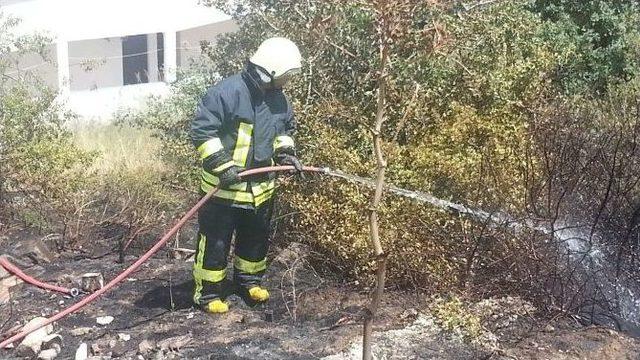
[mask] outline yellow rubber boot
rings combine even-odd
[[[264,302],[268,300],[270,296],[268,291],[265,289],[259,286],[254,286],[249,289],[248,292],[251,299],[257,302]]]
[[[229,308],[228,304],[219,299],[216,299],[208,303],[205,309],[208,313],[218,314],[222,314],[228,312]]]

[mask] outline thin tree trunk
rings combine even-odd
[[[386,68],[388,61],[388,45],[383,34],[380,49],[381,62],[380,69],[380,76],[378,80],[378,90],[377,109],[375,127],[373,132],[374,148],[377,167],[376,186],[374,196],[371,203],[370,209],[370,238],[377,264],[376,279],[376,288],[372,295],[371,302],[365,314],[363,334],[363,360],[370,360],[372,357],[372,337],[374,320],[384,292],[387,258],[382,248],[379,235],[378,210],[383,195],[386,164],[382,149],[382,140],[381,138],[382,126],[385,120],[385,106],[387,78]]]

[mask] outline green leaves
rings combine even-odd
[[[562,53],[567,47],[573,50],[573,55],[565,58],[558,65],[558,71],[555,79],[564,92],[570,95],[595,93],[601,95],[607,92],[610,85],[628,81],[634,77],[640,64],[638,60],[638,35],[640,31],[640,5],[635,1],[616,1],[594,0],[583,1],[573,0],[536,0],[532,9],[539,13],[545,21],[545,40],[554,45],[557,53]]]
[[[388,181],[402,187],[430,191],[439,196],[486,208],[522,214],[531,208],[541,212],[544,204],[530,204],[537,187],[546,182],[541,175],[547,156],[559,156],[564,150],[560,135],[576,130],[576,143],[607,127],[600,123],[566,128],[561,117],[570,97],[581,94],[571,105],[589,101],[631,81],[639,72],[640,42],[637,4],[620,1],[527,0],[501,1],[474,7],[454,7],[448,2],[437,3],[405,0],[388,3],[389,23],[385,25],[391,45],[388,84],[387,121],[382,129],[384,153],[388,154]],[[210,73],[226,76],[236,72],[264,38],[276,35],[287,36],[299,44],[305,59],[302,75],[285,90],[293,98],[299,127],[297,142],[302,160],[308,164],[327,166],[362,176],[373,177],[371,122],[375,109],[380,50],[373,1],[357,2],[346,1],[240,0],[231,3],[215,0],[209,2],[224,6],[238,21],[239,31],[221,36],[214,47],[205,47],[212,63],[201,78],[182,78],[169,100],[153,102],[148,112],[122,117],[128,122],[155,129],[165,145],[161,155],[179,168],[180,179],[191,179],[196,158],[185,134],[196,98],[216,78]],[[474,271],[505,272],[526,282],[531,273],[527,257],[510,269],[511,259],[533,252],[544,262],[547,250],[527,236],[515,238],[497,231],[487,234],[484,224],[465,223],[453,216],[388,196],[381,211],[384,246],[391,252],[389,276],[399,284],[444,287],[456,286],[463,273],[471,277]],[[366,223],[368,191],[343,183],[322,179],[314,182],[284,186],[283,214],[296,214],[284,220],[285,234],[294,234],[296,241],[307,241],[350,276],[366,276],[371,266],[366,255],[367,239]],[[609,117],[612,124],[627,118]],[[494,288],[503,292],[504,282]],[[594,102],[594,108],[608,108]]]

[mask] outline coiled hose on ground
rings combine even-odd
[[[0,266],[4,267],[8,271],[12,273],[24,281],[31,284],[46,290],[50,290],[70,295],[74,297],[79,296],[79,290],[76,288],[71,288],[71,289],[59,286],[46,283],[39,280],[26,274],[19,268],[13,264],[5,257],[0,257]]]

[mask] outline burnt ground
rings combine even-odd
[[[272,299],[266,307],[248,307],[239,298],[232,298],[232,311],[224,316],[210,316],[191,306],[191,261],[174,255],[168,251],[162,251],[116,288],[80,311],[56,323],[54,331],[63,336],[63,347],[58,359],[73,359],[79,344],[86,343],[95,358],[152,359],[178,358],[224,359],[354,359],[362,356],[358,353],[361,330],[361,308],[367,301],[367,293],[350,284],[317,273],[305,258],[305,246],[294,244],[284,249],[274,249],[270,269],[266,276],[266,285],[271,289]],[[465,341],[441,329],[429,314],[425,300],[417,295],[391,291],[386,294],[375,329],[377,358],[398,359],[640,359],[640,342],[623,334],[599,327],[583,327],[570,320],[546,320],[529,317],[500,330],[498,338],[499,347],[489,347],[481,343]],[[77,281],[84,272],[101,272],[107,281],[115,276],[136,259],[135,255],[126,255],[124,264],[118,263],[119,256],[105,248],[92,254],[67,252],[51,256],[50,263],[37,255],[24,255],[25,249],[0,241],[0,252],[10,254],[26,272],[46,281],[69,287],[77,286]],[[21,284],[10,288],[10,302],[0,306],[0,333],[37,316],[48,316],[73,303],[74,299]],[[106,315],[114,316],[113,322],[107,325],[98,325],[95,318]],[[0,350],[0,358],[16,358],[16,350]]]

